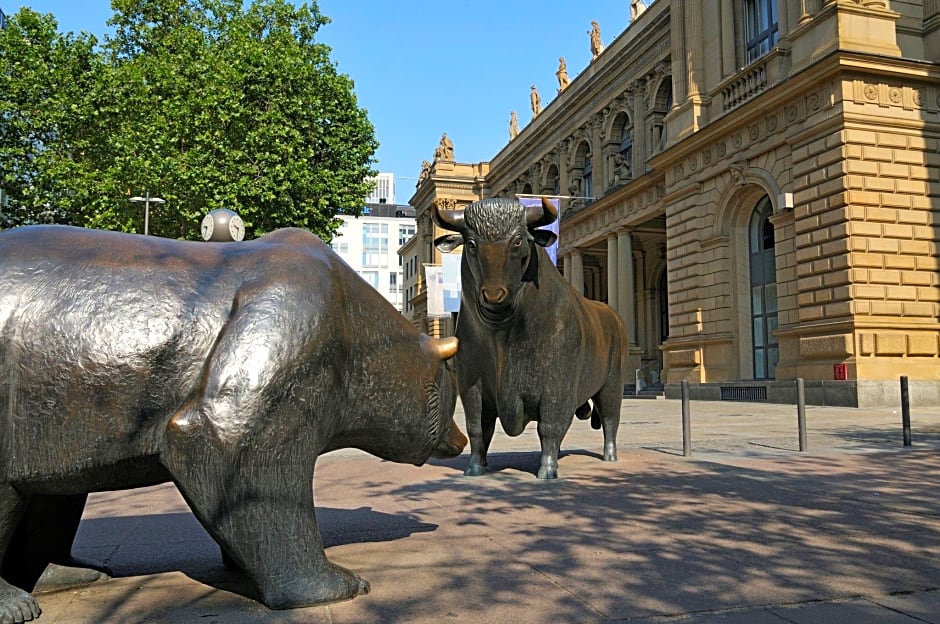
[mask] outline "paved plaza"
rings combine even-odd
[[[682,456],[681,402],[668,400],[624,400],[618,463],[601,462],[601,433],[576,420],[563,445],[557,482],[537,481],[538,443],[534,425],[514,439],[497,429],[486,477],[462,477],[468,455],[419,467],[389,463],[355,451],[341,451],[319,459],[315,484],[321,530],[331,561],[355,570],[371,582],[372,593],[347,602],[292,611],[271,611],[244,595],[248,589],[238,576],[224,569],[219,551],[171,485],[91,496],[73,553],[109,564],[115,577],[86,587],[40,593],[41,624],[177,622],[214,624],[403,622],[420,624],[492,622],[571,622],[807,624],[940,622],[940,408],[912,408],[912,447],[903,448],[900,409],[807,408],[808,451],[799,453],[796,407],[749,403],[691,402],[692,456]]]

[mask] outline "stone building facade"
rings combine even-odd
[[[940,0],[656,0],[488,163],[475,164],[483,181],[464,186],[458,203],[482,197],[543,194],[563,196],[559,255],[562,270],[576,288],[617,308],[631,335],[630,366],[645,383],[663,382],[668,396],[676,394],[680,380],[690,382],[694,397],[794,400],[796,378],[804,378],[810,403],[868,406],[897,403],[899,375],[910,378],[912,400],[940,405]],[[421,186],[412,202],[420,214],[451,183],[445,174]]]
[[[427,162],[410,202],[416,213],[416,235],[399,249],[404,269],[405,308],[404,314],[419,330],[436,337],[453,335],[454,329],[453,319],[449,317],[429,317],[424,267],[428,265],[438,266],[442,264],[441,252],[434,247],[434,239],[445,233],[432,222],[431,208],[434,204],[451,209],[463,207],[483,197],[483,186],[489,163],[466,164],[435,157],[433,163]]]

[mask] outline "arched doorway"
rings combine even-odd
[[[772,213],[772,205],[768,196],[764,196],[757,204],[750,218],[748,229],[749,249],[749,259],[753,369],[754,379],[774,379],[776,366],[779,359],[779,344],[775,333],[778,323],[777,289],[776,276],[774,227],[770,220]]]

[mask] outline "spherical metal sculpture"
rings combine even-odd
[[[220,242],[243,241],[245,233],[244,222],[238,214],[229,209],[216,209],[206,215],[201,224],[202,240],[214,242]]]

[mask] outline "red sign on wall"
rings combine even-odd
[[[833,366],[833,380],[847,380],[847,365],[844,363],[838,363]]]

